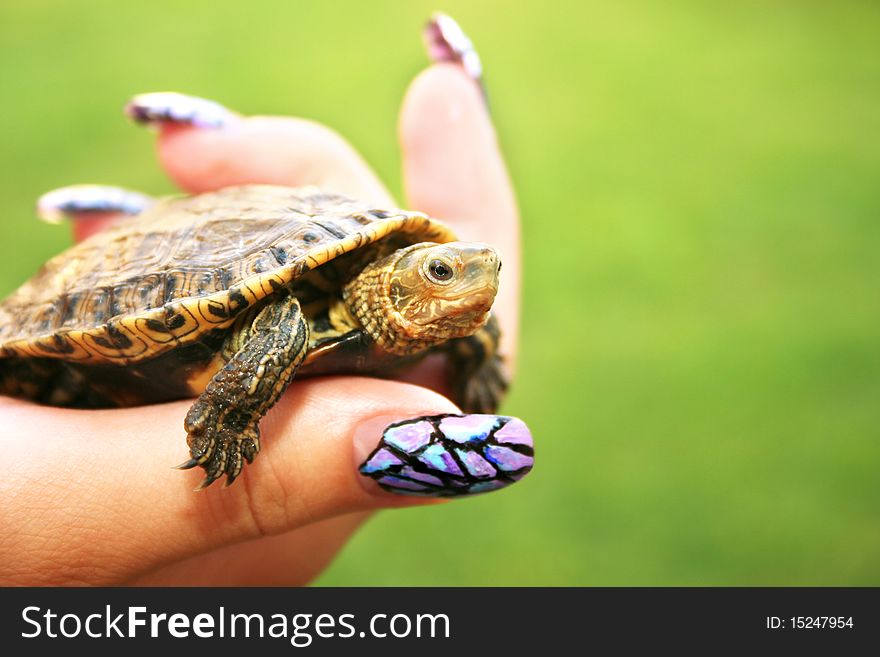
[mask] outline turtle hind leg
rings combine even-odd
[[[191,459],[179,467],[186,468],[198,465],[205,469],[206,476],[199,489],[206,487],[225,473],[228,486],[239,475],[245,462],[251,463],[260,449],[259,421],[284,392],[305,356],[308,345],[308,326],[298,302],[289,292],[283,291],[276,296],[275,300],[260,311],[249,326],[240,328],[246,335],[232,334],[228,340],[241,345],[223,368],[215,374],[203,393],[189,410],[184,422]]]
[[[495,413],[503,398],[509,385],[498,350],[500,331],[497,321],[493,314],[485,326],[470,336],[449,341],[446,346],[450,359],[449,378],[453,400],[465,413]]]
[[[89,213],[118,213],[130,215],[138,214],[155,203],[155,199],[145,194],[119,187],[89,184],[82,184],[59,188],[46,193],[37,200],[37,216],[48,223],[59,223],[66,217],[75,217],[80,214]]]

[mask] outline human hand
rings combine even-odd
[[[57,584],[254,585],[306,583],[319,573],[373,509],[431,503],[430,499],[391,495],[357,472],[389,423],[415,417],[458,412],[452,402],[423,386],[437,387],[437,363],[429,362],[408,377],[413,384],[348,376],[298,380],[261,423],[264,448],[254,467],[247,467],[234,487],[190,492],[197,480],[167,467],[181,460],[183,449],[182,421],[190,400],[145,407],[87,411],[45,407],[18,400],[0,398],[0,443],[10,463],[2,483],[0,584]],[[149,95],[137,98],[133,107],[159,129],[158,152],[162,166],[184,191],[199,192],[249,182],[318,186],[383,206],[404,206],[446,220],[462,239],[490,242],[503,254],[502,284],[494,307],[503,327],[502,350],[511,368],[515,354],[518,304],[519,238],[515,202],[479,88],[459,65],[444,63],[432,65],[412,82],[399,117],[407,203],[397,204],[357,152],[336,133],[316,123],[294,118],[242,117],[192,98]],[[77,241],[119,219],[117,215],[81,213],[73,223]]]

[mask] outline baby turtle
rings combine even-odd
[[[436,350],[448,353],[451,396],[466,412],[493,413],[506,387],[497,350],[499,331],[490,309],[497,291],[500,260],[494,249],[486,244],[458,242],[448,226],[421,213],[375,207],[317,189],[247,184],[193,196],[160,200],[136,216],[85,240],[48,261],[36,275],[0,304],[0,392],[52,405],[91,408],[145,404],[198,395],[184,422],[191,458],[180,467],[202,466],[206,472],[203,488],[225,473],[229,485],[260,450],[259,422],[296,375],[343,373],[390,376]],[[75,210],[129,210],[120,191],[104,194],[92,187]]]

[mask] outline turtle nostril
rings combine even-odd
[[[497,269],[497,273],[500,273],[502,267],[502,263],[499,261]]]

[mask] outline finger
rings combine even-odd
[[[304,119],[281,117],[242,117],[212,102],[180,94],[159,93],[136,96],[127,106],[127,112],[134,120],[159,127],[158,152],[160,161],[173,180],[183,189],[194,192],[208,191],[235,184],[261,183],[297,186],[316,185],[326,190],[372,202],[381,207],[393,206],[390,194],[364,160],[346,140],[330,128]]]
[[[0,490],[16,495],[16,504],[0,507],[0,553],[16,555],[16,560],[0,567],[7,582],[54,583],[109,583],[132,578],[173,562],[226,546],[283,533],[330,517],[378,508],[411,505],[425,499],[388,494],[359,473],[356,466],[369,458],[376,474],[399,473],[384,485],[404,486],[402,465],[382,465],[383,429],[396,420],[456,411],[445,398],[417,386],[353,377],[298,381],[295,393],[284,396],[261,423],[264,450],[231,487],[212,486],[200,493],[191,492],[202,475],[172,470],[167,466],[180,461],[185,449],[182,423],[189,401],[139,408],[88,412],[46,408],[11,400],[0,405],[4,418],[3,448],[17,468],[0,481]],[[499,464],[494,477],[484,477],[477,489],[474,477],[464,476],[465,487],[458,491],[434,476],[439,485],[410,483],[410,490],[438,494],[486,490],[510,483],[529,469],[522,467],[502,471]],[[530,458],[530,447],[515,444],[501,451]],[[488,443],[477,435],[471,443],[457,431],[465,451]],[[422,447],[445,444],[428,431]],[[13,427],[27,427],[28,434],[42,439],[24,441]],[[434,452],[424,458],[440,467],[443,456]],[[34,552],[34,536],[40,537],[38,552]],[[400,458],[414,460],[398,450]]]
[[[154,199],[142,193],[118,187],[102,185],[72,185],[47,192],[38,199],[36,209],[38,217],[45,222],[55,224],[70,220],[75,243],[79,242],[93,234],[109,227],[130,216],[138,214],[153,204]]]
[[[505,329],[502,339],[502,351],[510,360],[515,351],[518,317],[520,262],[520,243],[519,222],[515,199],[497,139],[479,87],[459,65],[443,63],[434,65],[420,74],[411,85],[406,95],[400,117],[400,136],[403,153],[404,184],[408,206],[444,220],[464,239],[489,242],[499,250],[503,263],[499,293],[494,307]]]
[[[159,568],[128,583],[133,586],[302,586],[308,584],[325,569],[354,533],[371,514],[367,512],[359,512],[323,520],[286,533],[222,547],[207,554],[202,554]],[[239,567],[242,563],[250,564],[246,570]]]

